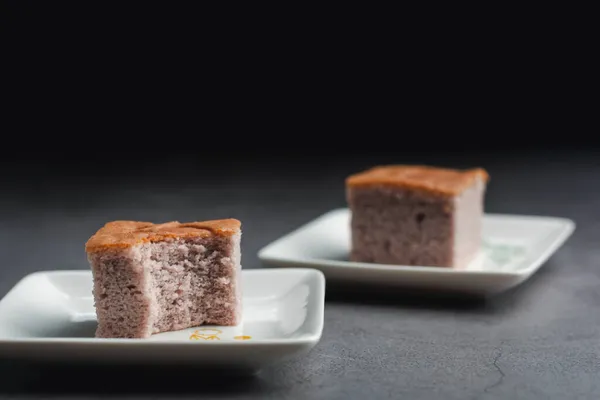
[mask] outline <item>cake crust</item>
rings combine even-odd
[[[189,238],[196,237],[203,238],[213,236],[229,237],[240,232],[241,222],[236,219],[223,219],[199,222],[182,223],[175,221],[159,224],[154,224],[149,222],[131,221],[113,221],[108,223],[97,231],[86,243],[85,248],[87,253],[95,252],[113,248],[126,248],[142,243],[162,241],[169,238]]]
[[[466,189],[473,185],[476,179],[480,179],[487,183],[489,176],[485,170],[480,168],[465,170],[460,170],[419,165],[389,165],[375,167],[360,173],[349,176],[346,180],[346,186],[350,188],[380,186],[387,186],[396,187],[427,192],[433,194],[445,196],[455,196],[460,194]]]

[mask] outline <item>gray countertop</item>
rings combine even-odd
[[[571,217],[578,225],[573,235],[529,281],[510,291],[485,300],[401,293],[383,294],[357,287],[328,286],[324,331],[320,343],[306,356],[265,370],[251,378],[207,377],[186,368],[139,368],[55,365],[0,362],[0,398],[75,398],[126,397],[130,398],[341,399],[600,399],[600,155],[591,151],[565,154],[516,154],[511,156],[426,158],[407,160],[463,167],[477,165],[487,168],[492,178],[486,198],[487,212]],[[5,185],[0,200],[0,297],[22,277],[36,270],[88,269],[83,246],[88,237],[107,220],[124,219],[160,221],[236,217],[243,221],[243,268],[261,268],[256,252],[264,245],[329,210],[344,206],[343,180],[346,175],[376,163],[399,162],[395,159],[325,160],[307,166],[296,161],[226,166],[207,168],[184,161],[162,167],[159,173],[152,169],[118,171],[82,170],[80,175],[58,171],[17,172]]]

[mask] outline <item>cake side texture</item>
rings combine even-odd
[[[454,206],[453,199],[435,196],[426,193],[413,191],[400,187],[379,186],[381,187],[358,187],[350,188],[348,195],[349,206],[352,211],[351,224],[351,252],[350,257],[351,261],[386,264],[442,266],[449,266],[452,262],[452,246],[453,240],[452,217]]]
[[[452,267],[459,269],[463,269],[467,267],[470,262],[474,260],[480,250],[482,239],[483,216],[484,200],[486,185],[484,180],[477,179],[474,184],[454,199],[453,230],[454,234]]]

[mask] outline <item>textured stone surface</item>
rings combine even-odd
[[[331,163],[312,168],[283,164],[276,168],[233,169],[222,172],[224,180],[214,181],[196,171],[187,180],[174,182],[153,177],[128,176],[71,189],[59,180],[30,181],[28,186],[16,186],[0,197],[0,249],[3,259],[0,271],[0,295],[4,295],[24,274],[43,269],[88,269],[82,245],[101,223],[111,219],[165,220],[196,220],[231,217],[244,221],[244,268],[261,268],[256,253],[262,246],[327,211],[344,205],[344,177],[374,164],[393,162],[443,163],[455,167],[484,166],[492,176],[486,197],[486,212],[549,215],[572,218],[578,223],[574,235],[531,280],[513,291],[485,300],[420,297],[407,294],[385,295],[380,293],[358,294],[349,289],[328,285],[324,336],[308,356],[265,370],[253,379],[205,378],[203,372],[185,369],[49,366],[0,362],[0,398],[51,398],[87,399],[107,397],[137,399],[157,398],[318,399],[596,399],[600,398],[600,212],[600,154],[581,154],[487,158],[483,155],[469,159],[370,159]],[[177,171],[185,170],[186,165],[175,165]]]

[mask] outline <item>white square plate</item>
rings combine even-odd
[[[402,266],[352,262],[348,261],[350,246],[350,210],[338,209],[328,213],[261,249],[258,255],[265,264],[287,267],[312,267],[321,270],[329,280],[350,281],[388,286],[395,286],[464,292],[477,295],[498,293],[520,284],[535,272],[564,242],[571,235],[576,225],[569,219],[546,217],[485,214],[483,220],[483,245],[477,258],[464,270],[422,266]]]
[[[264,270],[242,270],[243,286],[243,323],[236,327],[205,326],[154,335],[147,339],[95,339],[96,318],[92,294],[92,276],[90,271],[58,271],[34,273],[21,280],[0,302],[0,358],[46,359],[53,361],[74,361],[122,363],[188,363],[196,366],[221,367],[255,371],[268,364],[281,361],[310,350],[320,339],[323,327],[325,280],[322,273],[313,269],[262,269]]]

